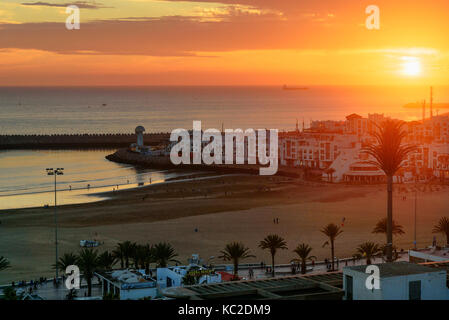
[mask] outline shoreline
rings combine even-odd
[[[357,245],[364,241],[385,242],[384,236],[370,233],[377,220],[385,216],[386,192],[384,185],[355,186],[351,185],[316,183],[283,177],[267,177],[252,175],[236,175],[206,179],[198,181],[178,181],[168,184],[116,191],[111,199],[98,202],[58,207],[58,221],[60,254],[79,251],[79,241],[83,239],[96,239],[104,243],[98,248],[99,252],[114,249],[117,243],[126,240],[142,243],[170,242],[179,255],[179,260],[184,261],[194,252],[203,257],[216,256],[228,241],[243,241],[257,257],[244,262],[270,261],[268,253],[259,249],[257,243],[269,233],[281,234],[287,240],[289,248],[279,253],[276,263],[287,263],[293,256],[292,250],[299,243],[309,243],[313,248],[313,253],[321,260],[328,257],[329,247],[321,248],[325,238],[319,230],[329,222],[340,224],[343,217],[346,218],[344,232],[336,241],[336,257],[352,256]],[[0,211],[1,253],[11,261],[12,268],[0,274],[0,283],[37,276],[52,274],[51,265],[54,259],[54,231],[53,210],[37,208]],[[420,195],[418,203],[418,246],[426,246],[432,242],[432,228],[439,218],[447,215],[449,190],[447,186],[435,191],[424,190]],[[412,247],[413,229],[414,194],[410,186],[403,186],[394,193],[395,219],[404,226],[406,234],[395,238],[395,244],[400,248],[407,249]],[[280,218],[280,224],[273,224],[273,218]],[[439,242],[444,240],[442,236],[436,235]]]

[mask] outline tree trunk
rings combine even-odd
[[[274,254],[272,254],[272,277],[275,277],[275,265]]]
[[[371,265],[371,259],[369,258],[368,257],[366,261],[367,265]]]
[[[92,289],[92,279],[91,277],[87,277],[86,281],[87,279],[88,290],[88,294],[87,292],[88,297],[91,297]]]
[[[304,259],[301,264],[301,272],[302,274],[306,274],[306,262]]]
[[[234,278],[238,278],[238,269],[239,265],[238,261],[234,261]]]
[[[392,244],[393,240],[392,229],[392,223],[393,217],[392,219],[393,211],[393,176],[387,176],[387,192],[388,196],[387,203],[387,245],[386,249],[387,257],[387,262],[391,262],[393,261],[392,256]]]
[[[335,271],[334,266],[334,242],[335,241],[331,240],[331,259],[332,271]]]

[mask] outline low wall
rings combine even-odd
[[[0,149],[26,149],[49,148],[96,148],[113,147],[117,148],[122,147],[126,147],[138,140],[135,134],[56,134],[54,135],[0,135]],[[144,143],[147,145],[158,145],[169,141],[170,133],[149,133],[144,135]]]

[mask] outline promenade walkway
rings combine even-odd
[[[53,281],[47,281],[32,289],[31,293],[39,296],[46,300],[66,300],[69,291],[61,281],[58,287],[54,286]],[[249,271],[252,267],[253,275],[252,279],[257,279],[270,278],[272,274],[267,272],[267,267],[271,267],[268,264],[263,267],[259,264],[241,264],[239,267],[239,276],[246,280],[250,280]],[[365,265],[366,263],[365,259],[355,260],[351,258],[339,259],[335,264],[335,271],[342,271],[343,267],[357,265]],[[321,261],[316,263],[313,267],[309,263],[307,267],[308,271],[308,275],[324,273],[328,272],[326,264]],[[288,276],[292,275],[291,264],[281,264],[276,266],[276,277]],[[93,277],[92,297],[101,297],[102,293],[101,286],[96,277]],[[76,291],[77,293],[77,298],[83,298],[87,296],[87,286],[86,281],[82,280],[80,289]],[[217,271],[226,271],[232,274],[232,265],[215,265]],[[29,293],[30,285],[19,287],[15,288],[21,292]],[[400,254],[398,261],[408,261],[408,256],[407,252]],[[372,264],[385,262],[380,258],[374,258]],[[1,286],[0,291],[2,291]]]

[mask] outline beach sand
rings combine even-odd
[[[386,216],[386,185],[360,186],[306,182],[290,178],[240,175],[205,180],[154,185],[133,190],[126,190],[113,193],[111,199],[100,202],[58,207],[59,239],[59,253],[76,252],[80,249],[79,241],[85,239],[96,239],[103,243],[97,250],[111,250],[119,242],[127,240],[143,243],[170,242],[179,254],[179,260],[184,263],[192,253],[198,253],[206,261],[213,255],[212,263],[224,263],[218,257],[225,244],[231,241],[242,241],[256,257],[243,262],[270,262],[269,253],[258,248],[258,244],[267,234],[276,233],[286,238],[289,249],[280,251],[276,258],[276,263],[288,263],[294,256],[292,251],[298,243],[305,242],[313,247],[312,253],[320,260],[330,257],[330,247],[321,247],[327,239],[320,231],[323,226],[332,222],[341,225],[344,217],[343,233],[336,240],[336,257],[351,257],[357,245],[365,241],[385,242],[385,236],[371,233],[376,221]],[[51,266],[54,262],[54,236],[53,209],[34,208],[0,211],[0,253],[11,261],[11,268],[0,272],[0,283],[54,275]],[[418,195],[418,209],[417,228],[418,248],[432,244],[432,228],[441,216],[449,216],[449,186],[421,186]],[[395,245],[406,250],[413,247],[414,223],[414,194],[412,185],[403,185],[395,187],[394,206],[394,219],[404,226],[406,234],[394,238]],[[437,234],[438,243],[443,245],[445,237]],[[274,218],[279,218],[279,224],[272,223]],[[406,188],[407,192],[402,191],[398,188]]]

